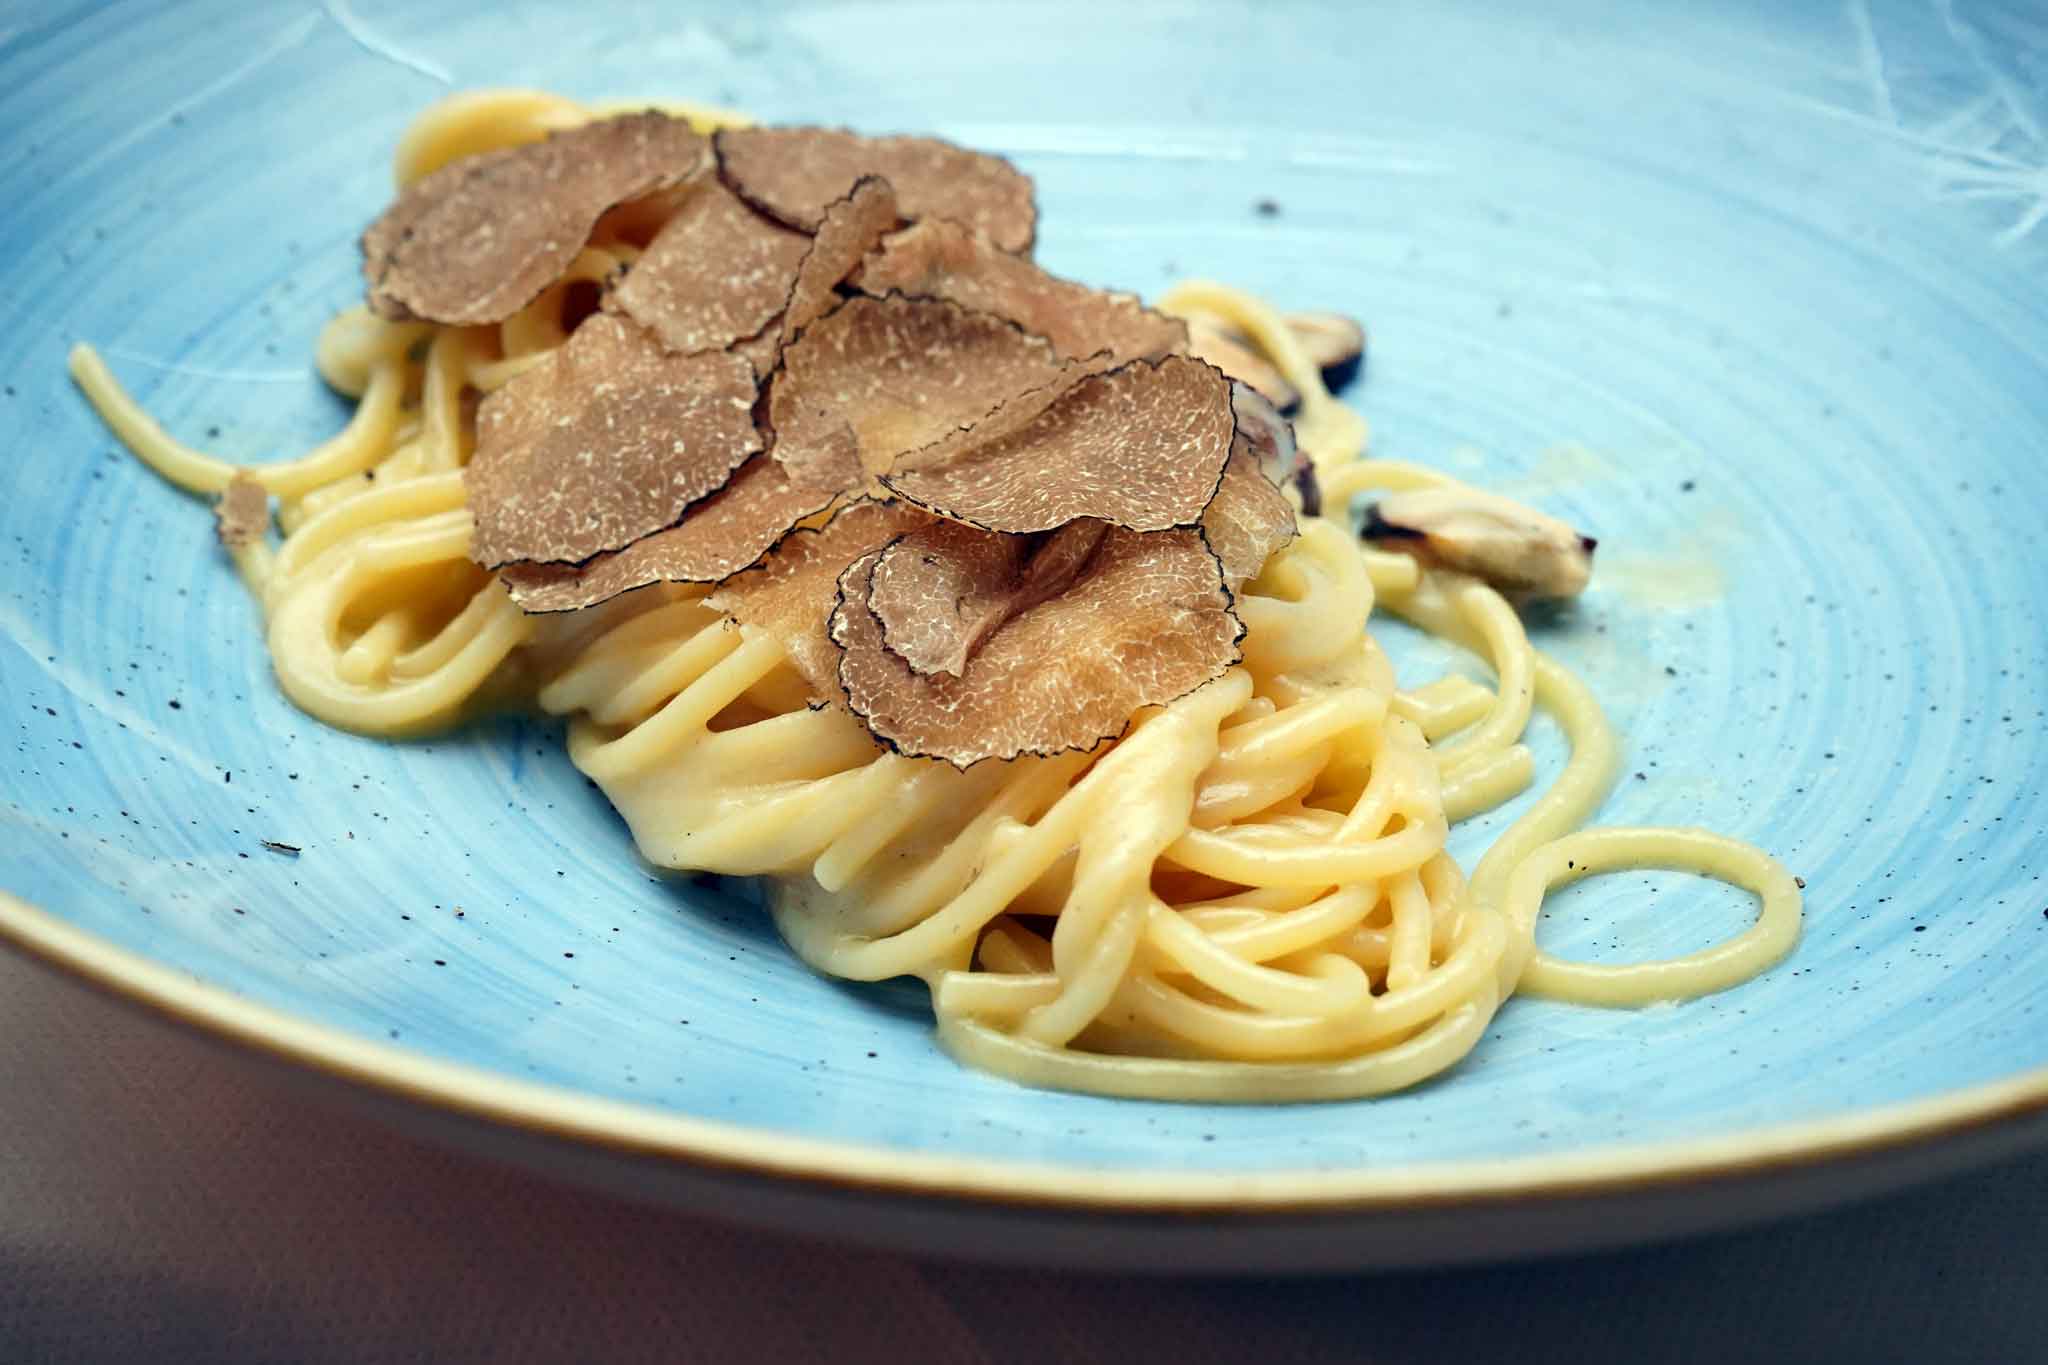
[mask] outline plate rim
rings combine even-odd
[[[1345,1168],[1287,1168],[1258,1171],[1151,1170],[957,1156],[795,1135],[785,1131],[693,1116],[518,1078],[359,1035],[242,996],[129,949],[0,888],[0,942],[67,977],[222,1042],[420,1108],[626,1157],[653,1158],[705,1172],[778,1179],[866,1194],[940,1198],[1025,1209],[1164,1214],[1259,1215],[1471,1208],[1631,1194],[1727,1179],[1832,1167],[1855,1158],[2011,1127],[2048,1113],[2048,1064],[1925,1098],[1710,1137],[1605,1146],[1544,1156]]]

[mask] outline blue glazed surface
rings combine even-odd
[[[0,383],[0,638],[0,885],[95,933],[239,993],[357,1034],[571,1089],[784,1132],[931,1152],[1207,1172],[1404,1165],[1717,1135],[1922,1097],[2048,1065],[2048,545],[2048,223],[2048,27],[2027,3],[1632,6],[1470,4],[1379,14],[1348,6],[707,6],[590,18],[559,5],[416,7],[357,5],[0,8]],[[296,452],[343,419],[308,363],[320,320],[357,294],[355,235],[388,194],[387,152],[442,80],[719,100],[774,118],[934,131],[1013,155],[1041,185],[1041,259],[1063,273],[1149,292],[1199,273],[1368,321],[1371,374],[1354,391],[1383,454],[1445,464],[1562,513],[1602,537],[1600,586],[1538,633],[1608,698],[1630,754],[1605,821],[1705,824],[1763,842],[1808,880],[1809,931],[1792,961],[1760,981],[1694,1005],[1630,1014],[1511,1002],[1474,1058],[1434,1084],[1379,1102],[1284,1109],[1179,1107],[1029,1092],[955,1067],[931,1043],[920,990],[832,984],[798,968],[741,889],[653,877],[543,723],[509,718],[429,742],[393,746],[329,732],[292,711],[272,686],[253,611],[213,543],[207,514],[122,457],[63,376],[65,347],[89,338],[171,431],[238,461]],[[1733,930],[1746,912],[1733,892],[1680,878],[1613,876],[1559,895],[1542,930],[1548,947],[1593,958],[1667,955]],[[1420,675],[1445,656],[1403,635],[1399,653]],[[1459,831],[1468,862],[1499,818]]]

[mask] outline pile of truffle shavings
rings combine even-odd
[[[1186,327],[1133,298],[1054,277],[1030,261],[1036,215],[1032,182],[1004,160],[924,137],[870,137],[813,127],[747,128],[701,137],[680,120],[652,111],[602,120],[537,142],[455,161],[411,185],[363,237],[369,304],[380,316],[474,326],[503,321],[560,279],[604,217],[660,225],[560,347],[482,400],[466,489],[475,524],[471,552],[529,612],[573,611],[660,581],[712,584],[711,606],[781,640],[817,704],[844,704],[888,748],[957,765],[1091,748],[1122,733],[1140,709],[1170,702],[1220,675],[1242,657],[1234,594],[1297,529],[1282,483],[1295,461],[1290,427],[1268,400],[1191,353]]]

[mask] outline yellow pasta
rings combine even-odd
[[[282,543],[237,546],[236,565],[263,607],[277,678],[292,702],[326,723],[380,736],[444,725],[483,701],[524,694],[567,721],[569,754],[619,808],[643,856],[663,867],[772,877],[775,923],[796,954],[819,971],[864,981],[915,974],[929,985],[940,1039],[961,1060],[1040,1086],[1190,1100],[1311,1100],[1385,1093],[1446,1070],[1476,1044],[1501,1002],[1518,989],[1589,1003],[1632,1004],[1697,996],[1751,977],[1791,950],[1801,915],[1794,879],[1760,850],[1696,830],[1581,829],[1613,781],[1618,743],[1584,683],[1531,647],[1513,608],[1487,586],[1363,547],[1343,520],[1355,496],[1449,482],[1420,467],[1363,458],[1365,422],[1331,394],[1276,314],[1255,299],[1213,283],[1181,285],[1161,306],[1219,319],[1247,337],[1302,395],[1299,435],[1318,467],[1331,515],[1311,518],[1240,595],[1245,659],[1207,687],[1135,717],[1126,736],[1093,752],[955,768],[884,751],[844,707],[814,710],[780,640],[707,609],[704,588],[658,585],[579,613],[529,617],[467,556],[471,526],[461,471],[473,443],[473,402],[562,343],[565,281],[501,324],[473,329],[384,322],[353,308],[330,323],[317,348],[320,371],[359,406],[344,432],[298,460],[244,471],[177,442],[128,399],[89,347],[72,354],[76,382],[135,454],[180,488],[217,493],[243,471],[277,498]],[[1702,954],[1631,966],[1569,964],[1536,948],[1545,890],[1595,870],[1680,867],[1748,887],[1762,902],[1756,927]],[[401,185],[457,156],[531,140],[594,114],[555,96],[499,91],[443,102],[406,134],[397,159]],[[1561,776],[1466,875],[1444,850],[1450,826],[1526,790],[1535,766],[1520,737],[1539,705],[1561,722],[1573,752]],[[1367,627],[1380,608],[1473,650],[1492,673],[1487,683],[1454,675],[1403,691]],[[567,280],[600,280],[636,248],[601,231],[571,266]],[[690,107],[700,129],[738,117]]]

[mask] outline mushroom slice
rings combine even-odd
[[[1236,433],[1230,382],[1212,366],[1189,357],[1171,356],[1157,362],[1135,361],[1079,381],[1023,426],[980,443],[971,440],[909,453],[880,478],[890,492],[947,517],[992,530],[1019,533],[1051,530],[1079,517],[1094,517],[1139,531],[1193,525],[1215,494]]]
[[[1183,322],[1145,307],[1135,296],[1096,289],[1052,275],[1029,261],[1003,251],[996,243],[957,222],[929,217],[887,237],[853,277],[854,287],[875,295],[897,292],[913,296],[942,298],[1013,321],[1026,330],[1047,338],[1064,358],[1081,358],[1107,348],[1118,360],[1153,359],[1188,350],[1188,332]]]
[[[751,413],[757,385],[747,360],[721,351],[681,357],[668,353],[645,330],[615,317],[598,314],[586,320],[562,347],[485,398],[477,411],[477,450],[464,475],[475,524],[471,557],[487,568],[518,560],[579,562],[675,524],[687,507],[723,486],[743,460],[763,447]]]
[[[1051,346],[1005,321],[940,300],[855,297],[809,325],[783,355],[780,370],[772,377],[768,413],[775,436],[774,453],[796,484],[838,492],[860,488],[869,473],[886,470],[901,453],[928,446],[995,410],[1006,398],[1049,382],[1060,370]]]
[[[987,234],[1003,251],[1028,252],[1035,236],[1036,212],[1032,182],[1007,161],[929,137],[907,136],[865,137],[843,129],[812,127],[758,127],[722,130],[713,138],[722,176],[735,191],[757,207],[793,227],[815,232],[828,206],[864,175],[888,179],[906,218],[943,217],[963,222]]]
[[[707,143],[686,122],[652,110],[589,123],[537,142],[472,156],[448,164],[407,187],[361,238],[369,307],[389,320],[425,319],[462,326],[499,321],[518,311],[556,280],[580,251],[599,217],[616,205],[674,187],[709,166]]]
[[[1292,335],[1321,373],[1325,386],[1334,391],[1354,379],[1363,360],[1366,339],[1363,327],[1352,317],[1332,312],[1301,312],[1286,315],[1284,319]]]
[[[1270,401],[1247,384],[1234,385],[1232,399],[1239,444],[1253,458],[1262,477],[1278,487],[1294,486],[1304,515],[1321,515],[1321,493],[1313,461],[1299,449],[1291,422]]]
[[[629,316],[652,331],[668,349],[683,354],[722,350],[759,334],[783,308],[812,239],[755,211],[713,178],[695,186],[639,258],[608,291],[606,309]]]
[[[821,527],[800,529],[787,535],[759,563],[725,580],[707,600],[707,605],[743,623],[774,632],[781,639],[793,664],[809,683],[815,700],[838,700],[838,650],[828,636],[828,620],[836,600],[838,578],[849,562],[932,522],[930,515],[900,503],[860,499],[846,505]]]
[[[1475,576],[1506,593],[1527,597],[1561,597],[1579,594],[1589,583],[1596,542],[1558,519],[1497,495],[1458,486],[1402,491],[1367,507],[1361,534],[1390,548],[1406,549],[1434,565]]]
[[[969,655],[960,674],[921,674],[888,647],[870,595],[881,552],[861,556],[842,573],[830,634],[842,650],[838,678],[849,705],[876,736],[901,753],[939,758],[962,768],[983,760],[1091,749],[1122,734],[1140,708],[1172,701],[1219,676],[1239,659],[1243,627],[1232,612],[1217,560],[1195,530],[1141,533],[1110,526],[1079,575],[1064,591],[1001,622]]]
[[[506,565],[499,575],[516,603],[530,613],[578,610],[657,582],[716,582],[755,564],[800,521],[827,508],[831,495],[793,487],[773,459],[764,452],[749,459],[725,487],[691,508],[679,524],[653,533],[620,550],[599,555],[581,565],[525,562]]]
[[[1299,403],[1300,395],[1281,373],[1241,337],[1206,319],[1198,318],[1187,323],[1188,353],[1213,365],[1232,379],[1250,387],[1277,409],[1291,409]]]

